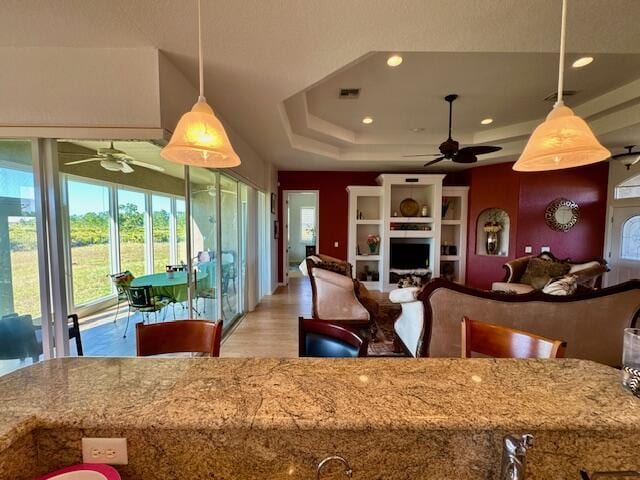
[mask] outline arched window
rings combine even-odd
[[[615,199],[636,198],[640,197],[640,175],[637,175],[624,181],[617,186],[614,193]]]
[[[622,233],[621,254],[621,258],[640,261],[640,215],[635,215],[630,218],[623,224]]]

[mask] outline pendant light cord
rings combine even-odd
[[[198,14],[198,48],[199,76],[199,101],[206,101],[204,95],[204,83],[203,64],[202,41],[202,36],[201,13],[201,0],[197,0]]]
[[[567,5],[567,0],[562,0],[562,9],[561,32],[560,45],[559,66],[558,83],[557,100],[553,108],[564,105],[563,98],[564,69],[565,47],[566,27]]]

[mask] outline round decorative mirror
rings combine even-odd
[[[579,206],[574,202],[565,198],[557,198],[548,205],[545,211],[545,221],[550,228],[557,231],[566,232],[576,225],[579,219]]]

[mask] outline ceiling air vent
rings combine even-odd
[[[360,88],[341,88],[339,92],[339,98],[342,99],[356,99],[359,97],[360,93]]]
[[[556,102],[557,100],[557,92],[553,92],[546,97],[545,96],[544,101],[551,102]],[[563,90],[563,97],[570,97],[576,95],[578,92],[575,90]]]

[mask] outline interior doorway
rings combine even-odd
[[[288,285],[288,279],[302,275],[299,269],[300,263],[308,256],[316,253],[319,239],[319,192],[315,190],[297,190],[295,191],[283,191],[283,212],[285,212],[283,230],[283,261],[284,283]]]

